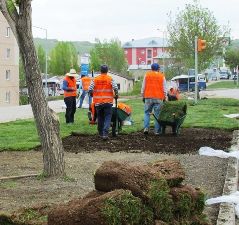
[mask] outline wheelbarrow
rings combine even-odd
[[[112,136],[117,136],[119,132],[120,131],[122,130],[123,122],[123,121],[127,120],[125,119],[131,115],[122,109],[118,108],[117,99],[115,99],[115,106],[112,107],[111,128],[112,126]],[[98,123],[96,122],[97,118],[97,115],[95,107],[95,106],[92,102],[91,108],[90,106],[90,110],[88,113],[88,119],[89,117],[90,124],[94,125]]]
[[[120,131],[122,130],[123,122],[124,121],[125,121],[128,116],[129,118],[129,114],[127,113],[123,110],[119,108],[118,109],[117,99],[115,99],[115,106],[112,107],[112,116],[111,120],[112,124],[112,136],[117,136],[119,132]]]
[[[177,101],[172,101],[168,102],[165,102],[161,109],[158,119],[153,113],[154,118],[157,120],[161,127],[161,130],[162,134],[165,134],[165,131],[167,126],[171,126],[172,130],[172,134],[176,136],[179,134],[179,130],[184,121],[186,117],[187,105],[185,102]]]

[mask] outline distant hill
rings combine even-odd
[[[56,39],[47,39],[38,38],[34,38],[34,42],[36,46],[39,45],[40,45],[45,49],[46,47],[48,53],[49,52],[50,52],[56,45],[59,41]],[[72,42],[76,49],[79,53],[81,55],[85,53],[90,53],[91,48],[95,47],[94,46],[94,44],[87,41],[75,41],[77,42]]]

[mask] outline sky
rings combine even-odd
[[[173,16],[185,8],[185,4],[192,3],[192,0],[66,0],[32,0],[32,7],[33,36],[42,38],[55,39],[62,41],[87,41],[94,42],[96,38],[102,40],[109,40],[113,38],[117,38],[123,43],[128,41],[151,37],[162,37],[166,35],[166,29],[169,19],[168,14],[171,12]],[[231,35],[232,39],[239,38],[239,23],[238,0],[201,0],[200,5],[204,8],[208,8],[212,13],[220,26],[227,26],[228,24],[231,29]]]

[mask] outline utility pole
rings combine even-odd
[[[204,40],[195,36],[195,103],[197,103],[197,99],[199,95],[198,84],[198,52],[201,52],[205,50],[206,48],[206,40]]]
[[[45,62],[45,88],[47,92],[46,93],[47,96],[49,96],[48,83],[47,78],[48,80],[48,74],[47,76],[48,70],[48,65],[47,60],[48,56],[47,53],[47,49],[45,46],[45,57],[46,55]],[[45,31],[45,36],[46,42],[47,44],[47,29],[45,28],[40,27],[36,26],[31,26]]]
[[[194,97],[195,101],[195,105],[197,103],[198,91],[198,38],[199,37],[195,36],[195,99]]]

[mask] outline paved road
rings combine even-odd
[[[0,107],[0,123],[18,120],[19,119],[24,119],[33,118],[33,115],[31,105],[23,105],[21,106],[14,106],[4,107]],[[59,100],[57,101],[49,101],[48,103],[50,108],[51,108],[56,112],[64,112],[65,110],[64,106],[64,102],[63,100]]]
[[[218,89],[216,90],[211,90],[201,91],[200,94],[201,97],[218,98],[222,97],[223,98],[230,98],[239,99],[239,89]]]

